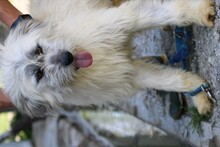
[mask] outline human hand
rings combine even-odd
[[[19,10],[18,10],[7,0],[0,0],[0,19],[3,23],[9,27],[11,27],[12,23],[18,18],[18,16],[22,14]]]

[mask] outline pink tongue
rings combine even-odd
[[[75,57],[76,68],[83,68],[87,67],[91,65],[93,61],[92,56],[89,52],[83,51],[79,52],[75,55]]]

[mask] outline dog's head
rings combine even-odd
[[[33,19],[29,16],[20,16],[16,22],[12,26],[9,34],[5,42],[4,46],[1,47],[1,59],[2,77],[4,86],[4,90],[8,95],[15,106],[21,111],[26,113],[31,116],[44,116],[51,112],[63,102],[63,94],[69,90],[70,85],[74,83],[74,78],[76,75],[76,69],[83,67],[88,67],[92,62],[92,57],[90,53],[81,51],[77,51],[77,46],[65,36],[57,36],[53,29],[53,26],[48,27],[47,23],[44,23]]]

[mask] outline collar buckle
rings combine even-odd
[[[208,84],[203,84],[199,87],[201,87],[202,91],[204,91],[208,96],[210,100],[214,103],[216,103],[217,102],[213,95],[211,91],[210,85]]]
[[[217,101],[214,97],[211,91],[210,85],[207,83],[202,84],[200,87],[199,87],[193,91],[187,92],[185,92],[185,94],[191,96],[195,96],[199,93],[203,91],[207,94],[209,99],[215,104],[217,103]]]

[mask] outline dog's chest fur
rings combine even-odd
[[[77,46],[81,48],[78,50],[85,50],[91,53],[93,57],[93,64],[89,67],[84,69],[80,69],[76,71],[76,75],[75,79],[72,84],[71,87],[65,95],[64,103],[72,103],[80,105],[84,105],[93,103],[100,104],[111,101],[113,102],[119,98],[123,99],[129,97],[134,93],[135,89],[132,81],[133,79],[134,70],[131,63],[129,54],[130,54],[129,46],[127,36],[123,36],[123,32],[117,31],[117,34],[114,34],[114,30],[108,30],[108,24],[104,24],[100,22],[98,16],[103,17],[101,9],[93,10],[95,9],[90,9],[88,5],[78,4],[76,4],[76,1],[65,1],[65,10],[62,10],[62,8],[56,8],[60,4],[52,5],[49,0],[43,3],[49,3],[50,7],[45,8],[40,2],[33,1],[34,7],[31,9],[34,17],[42,20],[48,23],[48,27],[53,27],[56,36],[68,36],[68,40],[73,42],[77,42]],[[110,39],[116,37],[114,36],[118,36],[118,40],[124,40],[123,43],[120,43],[115,40]],[[108,5],[109,1],[107,0],[100,4]],[[56,0],[52,3],[62,3]],[[74,8],[68,9],[69,6],[74,6]],[[56,11],[50,10],[51,9],[57,9]],[[74,101],[70,100],[74,97]],[[49,12],[57,12],[55,13],[51,13]],[[110,17],[105,19],[111,19]]]
[[[72,93],[68,96],[67,97],[71,98],[73,95],[75,100],[74,103],[75,103],[83,105],[86,103],[90,104],[96,102],[97,104],[102,103],[104,101],[108,102],[111,101],[113,102],[119,98],[123,99],[124,98],[130,97],[133,93],[134,89],[134,86],[132,82],[133,78],[133,69],[132,67],[127,60],[120,57],[119,58],[121,59],[115,59],[113,58],[118,58],[112,54],[112,57],[108,56],[101,56],[104,58],[102,59],[94,57],[94,62],[92,66],[87,68],[90,68],[88,69],[79,69],[77,72],[76,81],[73,82],[72,89]]]

